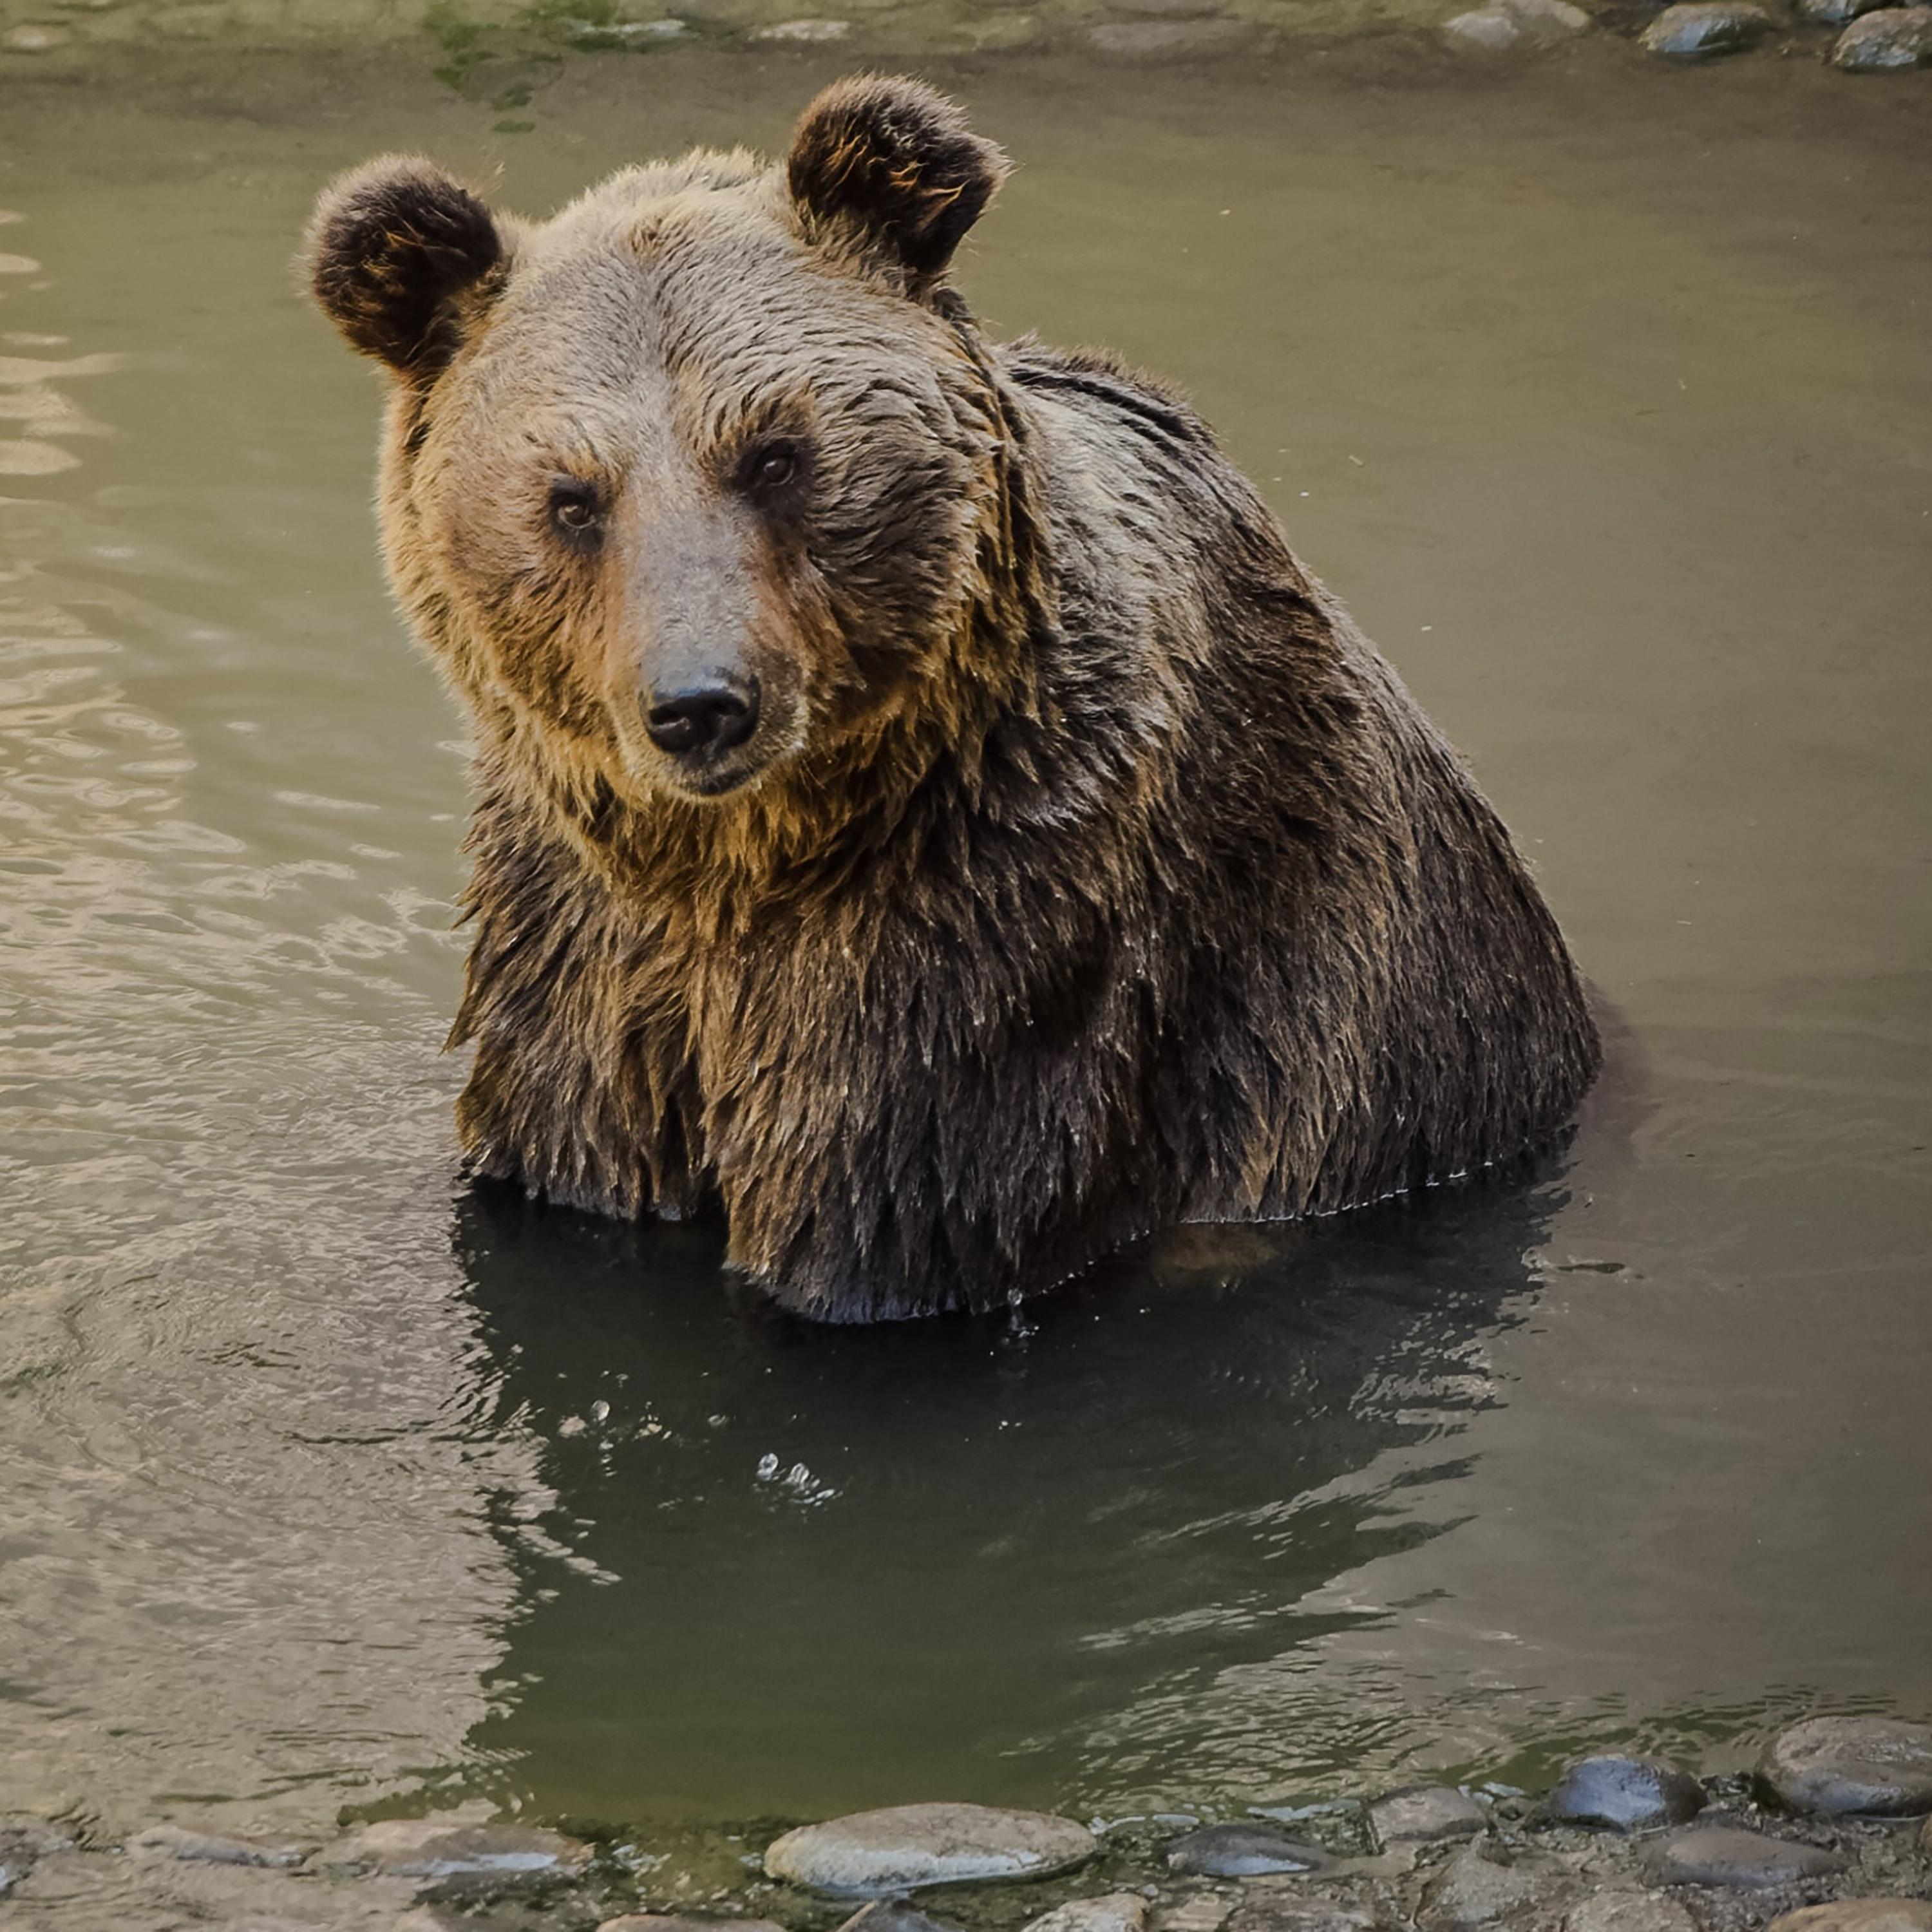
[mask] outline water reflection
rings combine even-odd
[[[1336,1600],[1333,1586],[1374,1559],[1435,1534],[1452,1504],[1412,1508],[1416,1489],[1454,1490],[1467,1418],[1498,1401],[1487,1346],[1520,1316],[1532,1278],[1525,1264],[1561,1194],[1498,1184],[1310,1228],[1184,1231],[1010,1321],[925,1322],[869,1331],[808,1330],[719,1286],[718,1240],[700,1229],[626,1229],[538,1208],[494,1189],[464,1204],[456,1243],[493,1363],[499,1424],[538,1438],[568,1561],[527,1555],[496,1713],[472,1735],[486,1783],[542,1810],[624,1817],[793,1815],[932,1792],[1106,1809],[1285,1787],[1357,1762],[1378,1715],[1347,1674],[1295,1669],[1324,1636],[1388,1613]]]

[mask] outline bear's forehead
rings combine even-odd
[[[788,364],[800,368],[843,354],[890,350],[908,340],[908,306],[830,264],[802,241],[762,177],[720,187],[664,180],[659,171],[631,170],[518,239],[511,275],[497,304],[486,348],[493,362],[508,357],[532,374],[569,368],[588,378],[623,379],[652,364],[674,373],[709,368],[752,378]]]

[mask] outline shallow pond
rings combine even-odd
[[[123,1829],[170,1813],[238,1825],[479,1798],[524,1815],[695,1828],[944,1795],[1100,1815],[1290,1804],[1436,1770],[1529,1779],[1577,1745],[1638,1741],[1718,1770],[1807,1708],[1932,1709],[1932,1477],[1925,744],[1932,581],[1932,125],[1925,96],[1772,62],[1684,74],[1609,50],[1506,80],[1392,56],[1161,76],[988,62],[934,70],[1024,163],[962,277],[998,327],[1112,344],[1185,384],[1474,764],[1528,848],[1582,959],[1632,1030],[1604,1115],[1538,1184],[1458,1192],[1301,1231],[1197,1234],[1118,1259],[1021,1321],[827,1333],[781,1322],[722,1282],[711,1238],[538,1214],[462,1185],[449,1121],[464,777],[452,713],[386,604],[367,510],[377,388],[300,298],[286,258],[316,183],[374,150],[424,147],[542,209],[612,165],[701,139],[774,143],[829,64],[698,54],[572,66],[519,135],[403,57],[173,56],[94,80],[14,83],[1,170],[0,658],[0,1808],[80,1802]]]

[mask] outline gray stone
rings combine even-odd
[[[1760,1762],[1759,1774],[1784,1803],[1802,1811],[1900,1816],[1932,1811],[1932,1726],[1876,1718],[1822,1718],[1794,1724],[1771,1742]],[[1932,8],[1899,9],[1883,17],[1868,16],[1849,31],[1839,45],[1860,31],[1900,21],[1932,22]]]
[[[500,1825],[457,1825],[430,1819],[388,1820],[366,1826],[344,1846],[342,1855],[352,1863],[370,1866],[380,1874],[440,1880],[474,1880],[502,1885],[575,1876],[588,1866],[590,1849],[577,1840],[548,1830]]]
[[[1228,1932],[1372,1932],[1382,1922],[1372,1909],[1350,1902],[1273,1888],[1264,1893],[1250,1894],[1228,1921]]]
[[[1487,1828],[1488,1817],[1481,1804],[1465,1792],[1453,1787],[1427,1786],[1401,1791],[1382,1798],[1370,1807],[1370,1818],[1377,1838],[1384,1846],[1402,1842],[1424,1842],[1478,1834]]]
[[[1706,1798],[1696,1780],[1656,1759],[1604,1755],[1584,1759],[1567,1769],[1543,1807],[1544,1816],[1555,1822],[1603,1826],[1626,1832],[1687,1822],[1703,1808]]]
[[[824,1892],[860,1897],[884,1895],[929,1886],[1041,1876],[1077,1866],[1097,1849],[1093,1834],[1076,1822],[1046,1814],[961,1804],[931,1803],[874,1810],[794,1830],[773,1842],[764,1856],[767,1876]]]
[[[1662,57],[1690,59],[1708,58],[1745,50],[1756,44],[1775,24],[1768,12],[1748,0],[1684,0],[1684,3],[1667,6],[1642,33],[1641,44],[1647,51]]]
[[[317,1848],[314,1842],[263,1843],[161,1826],[144,1831],[132,1842],[135,1850],[170,1856],[179,1861],[284,1869],[298,1866]]]
[[[1024,1929],[1024,1932],[1143,1932],[1148,1914],[1148,1901],[1140,1894],[1130,1892],[1118,1892],[1100,1896],[1070,1900],[1033,1920]]]
[[[1835,1852],[1738,1828],[1712,1826],[1675,1832],[1651,1847],[1644,1860],[1645,1876],[1653,1884],[1760,1888],[1834,1874],[1845,1869],[1846,1859]]]
[[[1876,8],[1898,4],[1898,0],[1797,0],[1797,10],[1802,18],[1814,23],[1840,26]]]
[[[1768,1932],[1932,1932],[1932,1904],[1923,1900],[1880,1898],[1864,1898],[1833,1902],[1786,1914],[1774,1921]]]
[[[1696,1932],[1695,1923],[1683,1906],[1666,1894],[1644,1892],[1604,1892],[1594,1894],[1574,1907],[1564,1921],[1564,1932]]]
[[[1846,29],[1833,49],[1832,63],[1844,71],[1858,73],[1897,71],[1932,65],[1932,7],[1889,8],[1865,15]]]
[[[1214,56],[1232,52],[1251,41],[1255,30],[1249,22],[1220,17],[1186,19],[1155,19],[1106,22],[1088,28],[1084,37],[1089,46],[1114,58],[1140,61]]]
[[[1418,1922],[1428,1932],[1462,1932],[1462,1928],[1485,1927],[1533,1911],[1538,1925],[1555,1922],[1559,1898],[1568,1884],[1566,1874],[1552,1861],[1522,1859],[1506,1863],[1487,1854],[1486,1847],[1478,1844],[1464,1850],[1432,1881],[1424,1894]]]
[[[1172,1841],[1166,1849],[1166,1862],[1172,1870],[1202,1876],[1233,1878],[1316,1871],[1333,1862],[1322,1849],[1293,1838],[1277,1826],[1258,1822],[1208,1826],[1196,1829]]]
[[[1454,16],[1444,23],[1442,32],[1454,44],[1462,48],[1487,52],[1500,52],[1516,46],[1525,37],[1516,20],[1498,4],[1482,8]]]

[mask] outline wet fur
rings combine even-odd
[[[324,199],[311,259],[355,296],[344,329],[395,371],[382,486],[385,536],[398,594],[476,721],[478,800],[470,842],[475,942],[453,1040],[476,1048],[458,1123],[472,1166],[551,1199],[620,1216],[724,1209],[731,1261],[795,1309],[847,1321],[989,1305],[1043,1288],[1130,1237],[1173,1223],[1323,1214],[1475,1171],[1544,1142],[1566,1123],[1597,1070],[1598,1039],[1564,944],[1502,826],[1394,675],[1290,553],[1276,520],[1185,406],[1106,357],[988,344],[943,279],[947,258],[1004,165],[938,98],[907,82],[851,82],[808,113],[785,172],[717,154],[618,176],[544,231],[502,226],[494,251],[461,219],[462,256],[421,268],[402,332],[369,314],[339,211],[381,200],[382,163]],[[590,338],[623,337],[639,261],[647,268],[656,416],[620,418],[719,549],[697,588],[751,639],[796,718],[777,763],[721,798],[690,799],[641,780],[608,674],[614,610],[609,576],[546,590],[511,505],[484,503],[556,356],[556,406],[626,377]],[[719,484],[746,410],[809,408],[818,465],[809,527],[742,517]]]

